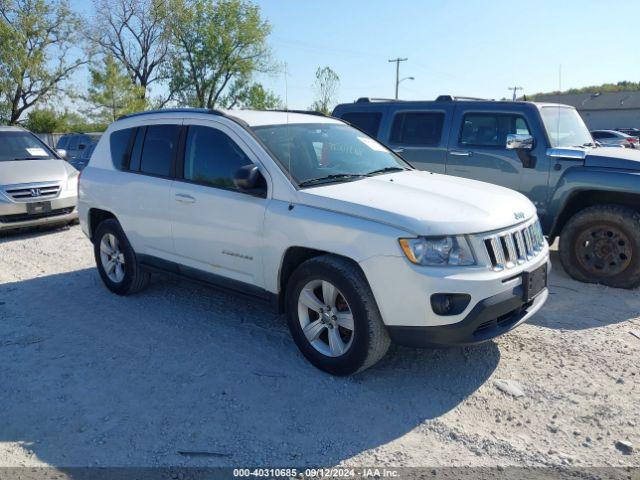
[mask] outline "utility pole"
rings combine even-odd
[[[559,85],[558,83],[559,92],[562,92],[562,64],[560,64],[558,70],[558,79]]]
[[[516,92],[524,89],[521,87],[515,86],[513,87],[509,87],[508,90],[512,90],[513,91],[513,95],[512,100],[515,101],[517,97]]]
[[[403,62],[408,60],[408,58],[403,58],[397,57],[399,58],[387,60],[391,63],[396,63],[396,73],[395,94],[395,99],[398,99],[398,93],[400,80],[399,75],[399,66],[400,62]]]

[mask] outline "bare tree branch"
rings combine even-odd
[[[163,78],[161,71],[169,59],[169,49],[170,31],[167,19],[167,0],[93,0],[97,14],[94,23],[87,32],[87,36],[102,53],[111,55],[124,66],[133,84],[141,87],[142,99],[146,97],[149,86]]]

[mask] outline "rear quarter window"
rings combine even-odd
[[[66,149],[67,147],[68,142],[69,138],[68,136],[62,136],[58,141],[56,148],[61,149]]]
[[[125,169],[126,165],[126,159],[129,149],[130,139],[134,129],[130,128],[131,129],[124,129],[115,131],[111,133],[109,138],[110,144],[111,156],[114,167],[119,170]]]
[[[358,128],[373,137],[377,137],[382,116],[382,112],[347,112],[341,116],[341,119]]]

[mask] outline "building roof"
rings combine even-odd
[[[623,91],[619,92],[586,93],[582,94],[557,94],[539,95],[535,97],[536,102],[548,102],[564,104],[573,106],[579,110],[585,111],[604,110],[615,110],[640,109],[640,91]]]

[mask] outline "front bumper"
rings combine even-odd
[[[524,272],[531,272],[546,264],[550,267],[547,243],[537,256],[524,264],[511,268],[498,271],[483,266],[463,267],[424,267],[411,264],[404,256],[377,256],[361,261],[360,265],[368,281],[385,324],[389,328],[396,327],[432,327],[460,325],[478,315],[476,311],[485,309],[492,304],[489,299],[502,296],[522,299],[523,279]],[[431,296],[438,293],[470,295],[470,300],[465,309],[450,315],[439,315],[434,312],[430,300]],[[535,308],[546,300],[547,294],[540,296]],[[513,299],[507,306],[512,308],[508,312],[518,307]],[[532,308],[526,307],[527,313],[532,312]],[[496,318],[506,313],[501,311]]]
[[[409,326],[387,326],[391,340],[400,345],[413,347],[461,346],[477,344],[493,339],[515,328],[537,312],[543,305],[549,296],[547,287],[532,300],[526,304],[523,300],[523,289],[521,285],[509,292],[505,292],[488,298],[478,303],[463,320],[457,323],[448,325],[415,327]]]
[[[10,230],[44,225],[68,223],[78,218],[77,205],[77,196],[75,191],[71,192],[63,192],[56,198],[49,200],[51,204],[51,211],[43,214],[29,215],[27,212],[27,202],[16,202],[8,200],[4,198],[0,198],[0,231]]]

